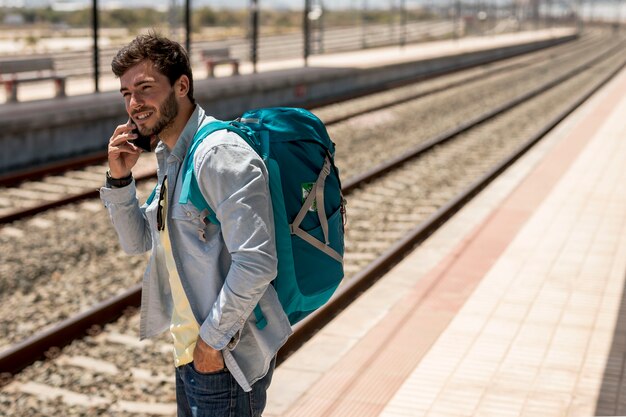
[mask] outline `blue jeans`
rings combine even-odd
[[[266,392],[270,384],[275,364],[275,358],[271,363],[267,375],[252,386],[252,391],[245,393],[227,369],[211,373],[202,373],[197,371],[191,363],[176,368],[176,393],[178,412],[177,417],[261,417],[266,404]]]

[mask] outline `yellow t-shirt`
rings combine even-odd
[[[191,309],[190,305],[183,288],[173,257],[171,245],[165,219],[164,221],[165,228],[160,232],[161,245],[164,251],[173,301],[173,309],[170,328],[170,332],[173,338],[174,346],[174,359],[176,367],[184,365],[193,361],[193,354],[199,333],[199,326]],[[162,203],[163,211],[162,218],[167,219],[167,194],[166,189],[163,192],[164,197]],[[162,186],[167,188],[167,179]]]

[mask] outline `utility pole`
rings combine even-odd
[[[180,42],[181,38],[177,38],[178,15],[177,4],[177,0],[169,0],[169,11],[168,16],[169,32],[169,36],[173,39],[179,40]]]
[[[540,7],[540,0],[531,0],[531,6],[532,16],[534,24],[535,29],[539,29],[540,17],[540,11],[539,13]]]
[[[251,59],[253,67],[253,73],[257,73],[258,49],[258,31],[259,19],[258,0],[251,0],[250,6],[251,12],[251,29],[252,27],[251,36]]]
[[[553,3],[552,0],[546,0],[547,2],[547,17],[548,27],[552,27],[552,14],[553,10],[552,7]]]
[[[511,15],[515,20],[517,26],[517,30],[520,31],[521,29],[521,16],[519,12],[518,3],[517,5],[518,0],[512,0],[511,3],[511,12],[510,10]]]
[[[407,15],[406,0],[401,0],[401,26],[400,47],[404,47],[406,43],[407,27]]]
[[[361,13],[361,36],[362,34],[361,45],[362,49],[368,48],[367,47],[367,34],[366,13],[368,6],[367,0],[363,0],[362,2]]]
[[[310,33],[309,14],[311,7],[310,0],[304,0],[303,26],[304,44],[304,49],[303,53],[304,57],[304,66],[308,66],[308,58],[310,54]]]
[[[393,42],[395,31],[396,10],[395,4],[395,0],[389,0],[389,36],[390,42]]]
[[[188,55],[191,60],[191,19],[190,15],[191,11],[191,5],[190,7],[191,0],[185,0],[184,14],[185,32],[185,46]]]
[[[93,31],[94,42],[93,49],[93,55],[94,77],[94,91],[99,93],[99,49],[98,42],[99,34],[98,5],[97,0],[92,0],[92,9]]]
[[[324,20],[326,15],[323,0],[318,0],[316,4],[315,16],[316,28],[315,33],[316,53],[320,54],[324,53],[324,31],[325,25]]]
[[[615,32],[618,33],[620,32],[622,23],[621,21],[622,19],[622,14],[623,0],[616,0],[616,9],[617,7],[616,14],[616,21],[614,25]]]
[[[454,7],[454,16],[453,33],[453,37],[454,39],[458,39],[460,37],[461,33],[461,0],[455,0]]]

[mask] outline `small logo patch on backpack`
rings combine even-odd
[[[312,191],[315,184],[314,182],[309,182],[307,183],[303,183],[301,184],[302,192],[302,202],[304,205],[304,203],[311,192]],[[308,211],[311,212],[317,212],[317,203],[316,199],[314,199],[312,204]]]
[[[304,204],[305,201],[309,195],[313,188],[315,184],[314,182],[309,182],[307,183],[303,183],[301,184],[302,194],[302,203]],[[314,200],[312,205],[309,209],[308,211],[311,212],[317,212],[317,202],[318,201]]]

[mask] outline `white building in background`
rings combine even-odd
[[[26,3],[25,0],[0,0],[0,8],[20,8],[25,7]]]
[[[6,25],[14,26],[18,26],[24,23],[24,17],[20,14],[8,13],[5,17],[2,23]]]
[[[65,12],[69,12],[73,11],[80,10],[90,7],[89,3],[83,0],[53,0],[51,3],[51,7],[54,11]]]

